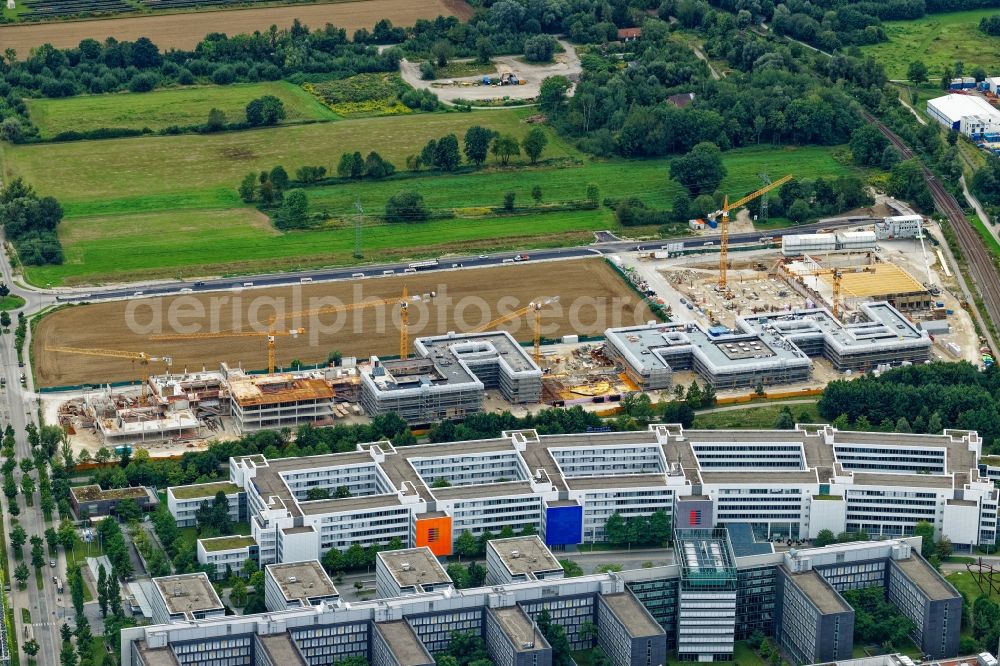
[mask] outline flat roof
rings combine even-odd
[[[265,570],[276,582],[286,601],[299,600],[305,601],[309,599],[318,597],[339,596],[337,589],[321,565],[316,559],[296,562],[266,565]]]
[[[71,487],[71,493],[75,496],[78,501],[93,501],[146,498],[148,496],[147,489],[142,486],[136,486],[125,488],[115,488],[104,490],[99,485],[91,484],[91,485]]]
[[[660,635],[664,633],[663,628],[655,622],[643,606],[631,593],[623,592],[622,593],[604,594],[601,597],[633,638]]]
[[[171,648],[167,647],[159,648],[149,648],[146,642],[143,640],[138,642],[138,651],[142,658],[145,666],[179,666],[179,662],[176,659]]]
[[[1000,111],[981,98],[975,95],[948,94],[927,101],[928,106],[932,106],[937,110],[947,116],[953,122],[967,116],[977,116],[982,115],[991,116],[995,118],[1000,117]]]
[[[489,548],[493,549],[511,575],[517,575],[541,572],[547,572],[563,569],[560,564],[537,535],[492,540],[487,542]]]
[[[422,547],[393,551],[381,551],[376,555],[383,563],[399,587],[403,588],[416,586],[442,584],[451,582],[450,578],[430,549],[426,546]]]
[[[224,610],[223,605],[205,572],[193,573],[161,577],[152,579],[157,590],[164,600],[169,614],[173,615],[183,613],[189,616],[194,613],[203,611]]]
[[[854,486],[904,486],[930,488],[952,488],[954,484],[952,477],[947,475],[923,474],[873,473],[854,472]]]
[[[634,475],[617,475],[586,477],[568,477],[564,480],[572,490],[596,490],[625,487],[665,487],[665,474],[636,474]]]
[[[528,617],[520,606],[514,605],[489,609],[513,645],[516,652],[520,652],[548,647],[547,642],[541,632],[537,630],[535,623]]]
[[[675,529],[675,556],[681,565],[684,576],[706,577],[716,574],[727,576],[735,571],[735,561],[728,541],[729,535],[725,528],[703,529]]]
[[[281,666],[307,666],[307,663],[295,645],[293,639],[287,631],[283,633],[264,635],[257,634],[257,637],[264,649],[270,657],[272,662]]]
[[[906,575],[910,580],[914,582],[929,599],[934,600],[950,599],[960,596],[948,583],[921,558],[912,555],[909,559],[892,560]]]
[[[475,375],[476,366],[485,362],[497,362],[506,366],[509,372],[523,377],[534,376],[541,377],[542,372],[529,353],[507,331],[488,331],[479,333],[459,333],[451,332],[445,335],[416,338],[413,345],[418,356],[408,359],[385,360],[367,370],[363,376],[379,391],[386,392],[415,390],[446,385],[459,386],[464,384],[481,387],[483,382]]]
[[[434,659],[428,652],[424,645],[416,635],[409,623],[404,620],[386,622],[379,622],[374,625],[384,638],[400,666],[420,666],[434,663]]]
[[[240,487],[228,481],[210,483],[180,486],[173,486],[168,489],[176,499],[189,499],[214,497],[220,490],[227,495],[243,492]]]
[[[414,494],[427,503],[473,501],[494,497],[537,496],[528,480],[433,488],[414,470],[414,459],[442,459],[481,454],[519,455],[530,476],[542,469],[557,491],[610,492],[624,488],[665,489],[675,473],[694,484],[746,485],[749,472],[754,483],[813,485],[832,481],[846,446],[877,446],[893,453],[882,461],[883,471],[852,471],[855,486],[930,488],[938,489],[959,488],[977,473],[976,447],[963,432],[935,435],[859,432],[831,430],[831,443],[822,424],[791,430],[675,430],[661,443],[655,431],[611,432],[530,436],[523,452],[517,452],[510,436],[463,442],[436,443],[384,449],[384,461],[376,463],[370,450],[264,461],[258,456],[236,458],[234,464],[256,464],[256,475],[248,484],[248,492],[258,492],[265,503],[283,504],[292,516],[372,512],[399,506]],[[283,474],[350,465],[370,465],[378,468],[395,492],[307,502],[297,500],[283,479]],[[615,474],[615,470],[594,469],[594,473],[605,475],[564,477],[552,454],[557,450],[641,446],[662,450],[662,459],[675,469],[667,474]],[[757,446],[794,446],[801,451],[799,464],[803,469],[773,469],[765,456],[742,459],[740,468],[700,468],[713,444],[748,454]],[[934,450],[948,473],[914,474],[905,459],[908,450]],[[204,496],[219,488],[235,491],[239,489],[228,482],[170,489],[178,496]],[[792,319],[786,323],[815,331],[816,321]]]
[[[256,545],[256,541],[252,536],[238,535],[231,535],[218,537],[199,539],[204,549],[208,552],[213,552],[227,550],[232,550]]]
[[[310,525],[305,526],[295,527],[289,527],[281,528],[283,533],[288,534],[295,534],[312,533],[316,531],[315,528]]]
[[[788,572],[788,576],[794,583],[818,609],[823,614],[829,614],[849,611],[850,607],[846,604],[837,592],[814,570],[797,573]]]
[[[530,482],[522,481],[510,482],[454,486],[442,488],[431,488],[431,492],[439,500],[479,498],[491,496],[534,495]]]
[[[846,298],[857,298],[886,296],[895,294],[928,293],[927,289],[904,269],[892,263],[882,263],[866,266],[873,272],[841,272],[841,295]],[[826,274],[820,276],[831,288],[834,280],[832,275]]]
[[[326,380],[319,377],[304,377],[287,374],[276,374],[235,379],[230,382],[230,392],[233,399],[241,406],[250,406],[296,402],[308,400],[333,400],[336,392]]]

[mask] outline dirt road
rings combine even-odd
[[[420,78],[419,63],[403,59],[400,66],[402,78],[413,87],[427,89],[435,93],[441,101],[449,104],[459,99],[472,100],[488,100],[496,98],[510,97],[514,99],[533,99],[539,95],[542,81],[551,76],[565,76],[575,84],[582,70],[579,58],[574,47],[566,41],[558,40],[565,52],[556,54],[552,63],[544,64],[531,64],[524,62],[513,56],[500,56],[493,59],[498,68],[505,65],[525,81],[524,85],[498,87],[479,85],[483,76],[464,77],[446,80],[427,81]],[[567,94],[572,95],[572,88]]]

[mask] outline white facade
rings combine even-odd
[[[196,514],[203,502],[212,503],[216,494],[221,490],[225,493],[229,506],[229,519],[235,522],[240,521],[239,502],[239,497],[241,490],[226,482],[218,483],[195,484],[187,486],[167,487],[167,508],[176,521],[178,527],[189,527],[197,524]]]
[[[929,115],[945,127],[970,136],[974,134],[1000,132],[1000,112],[983,98],[975,95],[951,94],[928,100],[927,111]]]
[[[531,526],[543,540],[560,511],[575,512],[578,523],[551,528],[574,537],[558,544],[603,541],[606,521],[616,512],[627,518],[665,511],[676,527],[684,516],[674,516],[676,503],[687,498],[709,501],[715,524],[749,523],[759,538],[812,538],[826,528],[836,533],[864,531],[873,537],[909,536],[917,522],[926,520],[960,547],[995,542],[998,494],[990,477],[979,475],[980,438],[974,432],[947,430],[943,436],[844,432],[828,426],[810,426],[791,431],[687,431],[676,425],[653,425],[648,431],[539,436],[533,431],[513,431],[497,439],[393,448],[388,442],[361,446],[357,452],[271,460],[255,455],[230,460],[231,482],[245,491],[252,532],[263,564],[320,558],[328,550],[387,543],[396,538],[405,546],[415,546],[417,517],[431,512],[445,521],[440,539],[452,542],[467,530],[475,536]],[[323,488],[332,493],[338,487],[350,489],[350,497],[306,501],[310,488]]]
[[[198,539],[196,543],[197,560],[199,564],[214,566],[216,579],[226,576],[227,572],[239,574],[247,559],[255,559],[256,544],[251,537],[244,538],[224,536],[215,538],[203,539]]]
[[[898,238],[918,238],[924,221],[921,215],[905,215],[903,216],[892,216],[884,218],[882,222],[876,222],[875,227],[875,234],[879,240],[884,240]]]
[[[782,236],[782,254],[786,256],[790,256],[835,250],[837,246],[837,238],[835,234],[827,233],[818,233],[816,234],[790,234]]]

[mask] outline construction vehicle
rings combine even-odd
[[[408,350],[408,308],[410,300],[406,286],[400,298],[388,298],[343,305],[330,306],[273,315],[268,319],[268,331],[229,331],[187,334],[163,334],[151,336],[149,340],[160,341],[168,341],[238,337],[263,337],[267,339],[268,361],[268,373],[273,374],[276,368],[276,337],[288,336],[296,337],[306,331],[302,327],[285,330],[276,329],[277,322],[285,320],[360,310],[389,305],[399,305],[401,312],[400,357],[406,359]]]
[[[168,356],[155,357],[143,352],[138,352],[104,349],[53,346],[44,348],[48,352],[65,353],[90,356],[120,358],[131,360],[133,368],[137,361],[144,370],[142,378],[143,398],[145,400],[145,391],[149,376],[148,365],[153,362],[163,362],[165,366],[165,372],[169,372],[169,368],[172,364],[172,357]]]
[[[737,210],[751,201],[752,201],[793,179],[793,175],[787,175],[730,204],[727,195],[724,201],[723,208],[707,216],[713,220],[721,216],[719,225],[720,233],[720,266],[718,287],[720,291],[728,293],[727,275],[728,263],[729,216],[730,210]]]
[[[534,312],[533,347],[533,357],[536,363],[540,363],[541,357],[540,347],[541,335],[541,310],[545,306],[559,301],[559,297],[555,296],[532,302],[526,306],[495,319],[473,330],[472,333],[480,333],[494,329],[500,325],[518,318],[530,312]]]

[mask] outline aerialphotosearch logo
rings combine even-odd
[[[129,300],[126,306],[125,317],[128,330],[137,336],[165,340],[211,335],[223,338],[228,334],[234,336],[301,333],[311,347],[320,347],[334,336],[350,334],[372,340],[399,332],[405,306],[409,333],[413,337],[442,334],[451,331],[463,333],[482,329],[496,319],[513,314],[534,303],[539,311],[542,337],[570,334],[599,337],[608,328],[639,324],[648,320],[649,312],[635,296],[580,296],[567,301],[543,292],[528,300],[506,295],[493,302],[476,295],[450,296],[447,284],[439,284],[434,290],[395,296],[366,295],[363,283],[355,283],[349,300],[330,295],[306,295],[303,286],[296,285],[278,295],[251,292],[239,293],[184,294],[174,297]],[[533,308],[519,316],[513,316],[501,326],[515,335],[533,330],[535,314]]]

